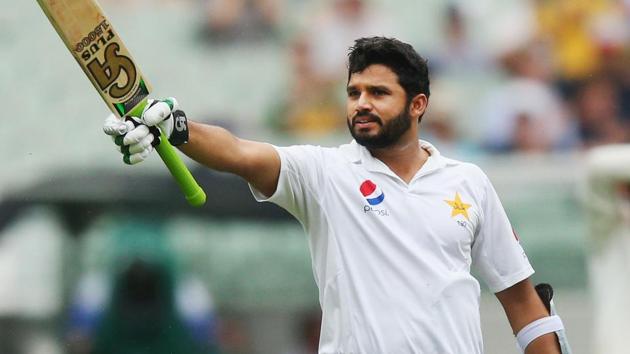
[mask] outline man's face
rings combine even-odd
[[[398,82],[398,76],[385,65],[375,64],[367,67],[364,71],[352,74],[347,87],[347,123],[352,136],[360,144],[369,148],[384,148],[397,142],[403,134],[409,130],[411,123],[411,119],[409,115],[409,106],[405,92]]]

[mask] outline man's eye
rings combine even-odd
[[[387,94],[388,93],[384,90],[374,90],[373,93],[375,96],[382,96]]]
[[[355,90],[352,90],[347,92],[349,98],[350,97],[357,97],[359,94],[359,92]]]

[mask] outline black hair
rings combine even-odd
[[[405,91],[409,101],[418,94],[422,93],[429,97],[430,95],[428,69],[427,61],[418,54],[412,46],[394,38],[378,37],[364,37],[356,40],[349,52],[348,83],[352,74],[361,72],[371,65],[376,64],[385,65],[395,73],[398,77],[398,81]]]

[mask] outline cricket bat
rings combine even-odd
[[[112,112],[122,118],[128,115],[139,117],[147,103],[147,98],[151,91],[151,87],[145,79],[118,34],[112,26],[99,5],[95,0],[36,0],[69,50]],[[156,149],[190,204],[198,207],[205,203],[206,195],[177,154],[175,149],[169,142],[167,137],[162,133],[161,142]]]

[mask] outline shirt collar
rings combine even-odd
[[[367,148],[359,144],[354,139],[350,143],[342,147],[342,151],[352,163],[364,165],[366,169],[372,172],[379,172],[395,176],[395,175],[383,162],[378,159],[373,157]],[[442,168],[447,165],[447,159],[442,156],[438,149],[429,142],[419,139],[420,147],[426,150],[430,156],[421,168],[416,175],[416,177],[422,176]]]

